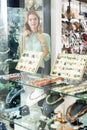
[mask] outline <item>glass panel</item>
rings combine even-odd
[[[6,61],[8,58],[8,51],[9,53],[8,43],[7,28],[7,5],[6,0],[0,0],[0,74],[7,74],[9,70],[8,69],[8,65]]]

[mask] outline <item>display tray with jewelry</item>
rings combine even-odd
[[[87,55],[72,54],[65,54],[61,53],[63,54],[58,54],[58,55],[55,61],[51,71],[50,75],[55,76],[60,76],[64,78],[64,79],[77,80],[82,80],[83,75],[86,69],[87,63]]]
[[[84,75],[81,81],[75,80],[64,80],[64,82],[58,85],[59,84],[57,84],[50,89],[55,92],[60,92],[60,93],[73,96],[84,99],[85,101],[87,98],[87,75],[84,74]]]
[[[53,90],[51,91],[59,92],[61,93],[70,95],[75,96],[81,97],[82,95],[82,98],[87,99],[87,95],[85,95],[87,91],[87,75],[85,73],[87,66],[87,57],[86,55],[72,54],[58,54],[58,55],[55,61],[50,74],[52,76],[60,76],[64,78],[64,82],[59,84],[54,85],[51,89]]]
[[[50,87],[50,88],[55,85],[60,84],[64,82],[64,78],[60,77],[54,77],[46,75],[36,74],[29,73],[25,72],[18,72],[20,73],[16,73],[3,75],[0,76],[0,80],[3,80],[4,82],[8,80],[8,81],[17,82],[23,84],[21,83],[28,85],[36,87],[43,87],[41,88],[45,87],[48,88],[46,87]]]
[[[38,52],[28,51],[24,51],[22,55],[21,54],[21,58],[20,58],[18,63],[16,67],[16,69],[21,71],[33,73],[36,73],[40,64],[42,59],[43,59],[43,52]]]
[[[11,80],[9,81],[13,80],[12,81],[17,79],[24,78],[26,75],[23,73],[12,73],[10,74],[0,75],[0,79],[5,80]]]
[[[60,77],[44,77],[46,78],[36,79],[26,81],[26,84],[31,85],[37,86],[40,87],[52,87],[53,84],[54,86],[57,82],[61,83],[59,82],[63,82],[64,78]]]
[[[57,87],[55,89],[55,87],[51,90],[57,91],[55,92],[60,92],[68,94],[74,95],[82,93],[86,93],[87,91],[87,86],[83,85],[85,86],[78,85],[78,86],[72,84],[72,85],[63,86]]]

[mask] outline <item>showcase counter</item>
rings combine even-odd
[[[22,86],[22,90],[24,91],[20,91],[20,104],[18,104],[18,106],[10,108],[7,108],[3,107],[3,109],[0,109],[0,116],[1,120],[5,120],[9,122],[12,122],[13,120],[14,128],[15,130],[19,130],[17,129],[24,130],[36,130],[39,124],[39,119],[40,121],[42,113],[41,110],[42,106],[39,107],[37,104],[37,102],[35,103],[31,106],[29,104],[28,99],[32,92],[36,89],[40,90],[44,90],[45,93],[46,91],[46,95],[49,92],[55,93],[55,92],[63,96],[65,101],[63,102],[63,107],[61,103],[60,105],[60,109],[58,108],[60,111],[62,107],[63,109],[65,105],[64,104],[68,104],[66,106],[66,108],[72,103],[76,100],[78,99],[85,100],[86,102],[87,98],[87,75],[84,75],[83,80],[81,81],[71,81],[67,79],[65,79],[61,77],[54,77],[46,75],[34,74],[30,74],[22,72],[21,73],[17,73],[13,74],[5,75],[0,76],[0,79],[1,83],[4,83],[5,88],[10,85],[14,84],[18,86]],[[19,110],[21,106],[25,106],[26,104],[29,108],[29,113],[24,116],[21,116]],[[87,116],[87,114],[86,114],[80,118],[82,119],[80,120],[84,121],[84,125],[86,125],[85,123],[86,121],[84,117],[85,116]],[[0,100],[5,103],[4,104],[6,103],[6,98],[4,101]],[[67,126],[70,125],[67,121]],[[10,118],[13,117],[14,117],[14,119]],[[2,99],[1,96],[0,98]],[[8,83],[9,85],[7,85]],[[15,117],[16,115],[16,119]],[[48,130],[48,128],[46,129]],[[8,93],[7,94],[8,96]]]

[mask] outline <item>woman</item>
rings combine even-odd
[[[44,33],[41,32],[40,18],[38,14],[34,11],[29,11],[27,14],[26,21],[24,29],[24,31],[22,39],[22,45],[20,47],[22,53],[24,49],[25,50],[40,52],[43,52],[43,59],[38,70],[38,73],[42,73],[49,74],[50,69],[49,71],[48,70],[50,67],[49,66],[45,66],[45,62],[49,61],[51,56],[50,55],[50,49],[51,51],[50,46],[50,36],[48,34]],[[49,72],[47,72],[45,72],[45,69],[47,71]],[[45,67],[46,67],[48,68],[46,68]]]

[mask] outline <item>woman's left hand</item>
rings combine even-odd
[[[48,55],[48,51],[45,38],[44,38],[43,34],[38,34],[38,39],[40,40],[42,48],[43,54],[44,52],[43,56],[46,57]]]
[[[44,38],[43,34],[38,34],[38,38],[43,46],[43,44],[46,44],[45,38]]]

